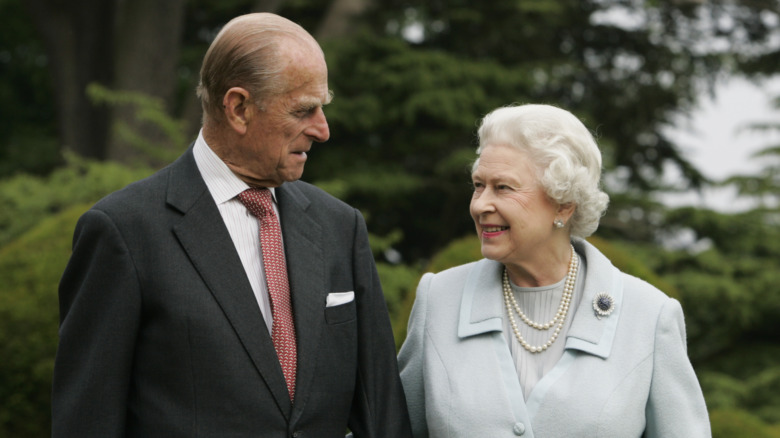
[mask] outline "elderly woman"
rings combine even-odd
[[[485,116],[479,129],[478,158],[471,169],[474,190],[470,208],[485,259],[435,274],[425,274],[419,284],[406,340],[398,356],[415,437],[621,437],[710,437],[708,415],[698,381],[687,356],[684,321],[680,304],[646,282],[617,270],[601,252],[583,239],[595,231],[609,199],[600,189],[601,157],[593,138],[583,124],[568,111],[545,105],[525,105],[500,108]]]

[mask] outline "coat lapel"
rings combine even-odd
[[[489,332],[503,330],[503,309],[501,277],[502,264],[485,259],[476,262],[467,279],[461,301],[458,330],[459,337],[464,338]]]
[[[295,183],[286,183],[276,189],[276,193],[279,206],[291,295],[296,331],[298,361],[296,381],[296,397],[295,406],[302,409],[310,392],[310,388],[317,362],[319,339],[325,323],[324,310],[327,296],[323,250],[321,242],[322,230],[320,225],[307,211],[311,202],[298,188]]]
[[[167,198],[168,204],[182,213],[182,218],[173,228],[174,233],[234,329],[285,417],[289,418],[291,405],[283,375],[269,334],[242,265],[223,220],[199,172],[191,148],[176,162],[171,165]]]
[[[531,418],[535,417],[541,406],[547,393],[568,370],[572,366],[576,367],[576,350],[606,359],[610,355],[619,319],[623,294],[621,274],[604,255],[586,241],[580,239],[571,241],[578,253],[584,255],[585,267],[585,282],[583,296],[574,314],[572,323],[567,334],[564,353],[556,364],[534,387],[527,401],[527,405]],[[592,306],[594,297],[601,292],[609,293],[615,300],[615,309],[608,317],[597,318]]]
[[[620,315],[623,295],[622,278],[620,273],[605,256],[589,243],[583,240],[576,240],[572,242],[579,252],[584,255],[586,266],[586,272],[583,296],[576,311],[566,339],[566,348],[579,350],[605,359],[610,355]],[[603,292],[611,295],[614,300],[614,310],[608,317],[597,318],[593,308],[593,301],[596,295]]]
[[[503,319],[504,311],[501,280],[502,264],[484,259],[475,263],[464,286],[458,323],[458,335],[462,340],[473,336],[491,334],[495,337],[491,343],[498,350],[496,355],[485,354],[482,358],[497,357],[500,363],[501,374],[499,383],[509,394],[516,420],[533,419],[547,391],[574,362],[573,350],[577,350],[607,359],[611,351],[620,315],[623,294],[621,273],[594,247],[584,240],[574,240],[573,244],[586,261],[586,275],[583,295],[566,338],[566,350],[557,364],[537,384],[525,402],[514,364],[503,334]],[[600,292],[606,292],[615,299],[615,309],[609,316],[598,319],[592,307],[593,298]]]
[[[483,259],[474,264],[464,286],[458,323],[458,336],[463,340],[475,336],[484,336],[486,341],[480,343],[491,350],[479,355],[479,360],[496,360],[500,373],[496,376],[496,391],[504,391],[511,404],[511,413],[515,421],[525,424],[530,424],[530,415],[527,409],[515,364],[503,331],[504,307],[502,289],[502,275],[503,265],[499,262]],[[530,438],[534,436],[532,429],[528,428],[524,434]]]

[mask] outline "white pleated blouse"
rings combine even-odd
[[[573,319],[573,311],[578,308],[583,294],[586,266],[584,258],[578,254],[580,259],[575,286],[568,313],[561,331],[556,340],[548,349],[540,353],[531,353],[521,346],[515,335],[508,318],[504,318],[504,334],[507,340],[516,368],[526,401],[534,387],[543,376],[554,367],[563,354],[566,335]],[[554,317],[558,309],[564,291],[565,277],[557,283],[550,285],[538,287],[520,287],[510,282],[513,293],[519,307],[530,320],[540,323],[546,323]],[[531,345],[538,346],[547,342],[554,331],[554,326],[548,330],[537,330],[529,326],[521,320],[518,314],[512,309],[515,321],[524,339]]]

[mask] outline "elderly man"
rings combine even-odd
[[[327,141],[330,133],[322,107],[331,101],[324,55],[315,40],[301,27],[274,14],[251,14],[231,20],[218,35],[205,55],[198,90],[204,111],[202,131],[190,149],[170,166],[101,200],[80,219],[75,232],[72,256],[60,283],[60,342],[55,365],[52,408],[54,437],[342,437],[350,429],[356,437],[410,437],[405,400],[398,375],[392,331],[369,245],[364,220],[357,210],[300,180],[311,143]]]

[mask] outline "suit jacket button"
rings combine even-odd
[[[515,424],[513,428],[513,431],[515,435],[519,436],[523,435],[525,431],[525,427],[523,423],[519,423],[519,422]]]

